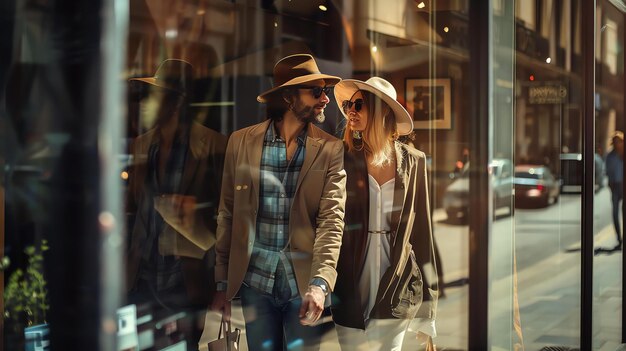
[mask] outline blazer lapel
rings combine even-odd
[[[358,286],[358,278],[363,272],[367,247],[369,220],[369,203],[370,199],[369,192],[369,181],[365,156],[364,151],[358,151],[353,154],[346,153],[344,166],[348,175],[348,182],[345,189],[353,196],[348,197],[350,202],[346,204],[346,211],[353,211],[349,214],[355,218],[355,223],[360,225],[360,229],[351,236],[354,243],[354,259],[353,263],[357,273],[354,276],[355,282]],[[346,217],[348,216],[348,212],[346,212]]]
[[[316,128],[313,124],[310,124],[306,142],[305,156],[301,170],[298,179],[296,189],[296,194],[304,178],[311,167],[322,145],[323,139],[319,138]]]
[[[393,209],[391,216],[391,227],[393,234],[392,245],[395,245],[395,243],[397,236],[405,200],[408,189],[407,185],[406,162],[402,148],[395,142],[395,147],[397,168],[396,172],[394,192]]]
[[[183,175],[180,187],[180,192],[187,195],[187,191],[193,180],[197,172],[201,159],[206,157],[207,151],[206,152],[208,140],[205,135],[198,134],[193,125],[189,132],[190,134],[188,141],[188,148],[183,173]]]
[[[243,142],[246,142],[246,151],[248,164],[247,167],[250,172],[252,187],[256,193],[256,198],[258,198],[260,191],[259,185],[260,179],[260,164],[262,155],[264,138],[265,134],[270,123],[270,120],[267,120],[263,123],[258,125],[257,127],[250,131],[249,140]]]
[[[186,158],[183,172],[183,176],[181,181],[180,190],[181,194],[187,194],[187,191],[197,171],[199,164],[199,159],[197,158],[188,150],[188,153]]]

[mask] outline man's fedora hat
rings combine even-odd
[[[158,87],[174,91],[183,94],[187,94],[192,90],[193,78],[193,67],[189,62],[178,59],[167,59],[160,64],[156,71],[155,75],[151,77],[140,77],[128,79],[130,81],[136,81],[146,83]]]
[[[367,91],[375,95],[385,102],[392,110],[395,116],[398,135],[405,135],[410,134],[413,130],[413,121],[406,109],[396,100],[397,96],[397,92],[391,83],[384,79],[379,77],[373,77],[364,82],[354,79],[345,79],[336,85],[334,90],[335,98],[341,112],[345,118],[348,118],[342,107],[343,101],[351,99],[358,90]]]
[[[339,82],[341,78],[321,73],[313,57],[308,54],[295,54],[284,58],[277,62],[273,69],[274,87],[264,92],[257,97],[257,101],[264,103],[267,102],[267,96],[285,87],[301,85],[312,81],[324,79],[326,86],[333,86]]]

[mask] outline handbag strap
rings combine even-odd
[[[227,351],[231,351],[232,344],[230,338],[232,337],[231,332],[231,324],[230,320],[226,321],[222,313],[221,319],[220,326],[218,334],[218,339],[222,339],[222,330],[224,330],[224,338],[226,339]],[[237,339],[232,341],[237,342]]]
[[[233,344],[230,339],[231,339],[231,320],[225,321],[222,313],[222,320],[221,324],[225,324],[225,336],[227,348],[227,351],[232,351],[232,344]]]
[[[228,335],[231,331],[230,321],[226,322],[224,319],[223,314],[221,318],[220,326],[218,334],[218,338],[219,340],[222,336],[222,331],[224,328],[224,336],[227,337],[228,337]],[[226,326],[226,327],[223,326],[227,325]]]
[[[223,318],[223,316],[220,323],[220,325],[218,333],[218,339],[220,339],[222,334]]]

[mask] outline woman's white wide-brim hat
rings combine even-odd
[[[350,100],[357,91],[361,90],[371,92],[388,104],[394,113],[397,126],[397,131],[399,135],[405,135],[410,134],[413,130],[413,121],[406,109],[397,101],[397,93],[393,85],[383,78],[377,77],[373,77],[364,82],[354,79],[345,79],[335,85],[334,90],[335,100],[341,112],[345,118],[349,118],[342,109],[342,102],[345,100]]]

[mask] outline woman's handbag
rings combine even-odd
[[[222,315],[218,337],[217,339],[213,341],[208,343],[208,351],[237,351],[241,332],[238,328],[231,330],[231,321],[225,321]],[[222,337],[222,330],[224,330],[224,334]]]

